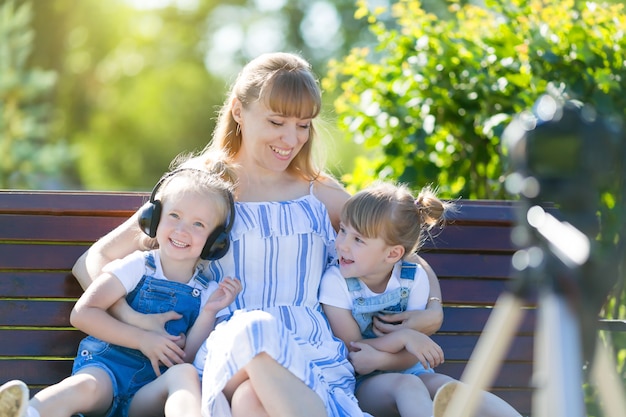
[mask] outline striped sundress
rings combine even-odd
[[[284,202],[236,202],[236,221],[231,232],[231,245],[226,257],[209,264],[207,273],[215,276],[218,281],[226,276],[238,277],[242,282],[243,289],[231,307],[232,315],[229,320],[219,324],[201,348],[194,363],[202,375],[203,416],[217,416],[220,401],[216,401],[227,381],[258,353],[266,352],[309,386],[324,400],[329,416],[364,416],[353,393],[355,381],[351,364],[347,361],[347,351],[343,343],[333,336],[318,301],[318,291],[323,272],[334,256],[334,232],[324,205],[312,193],[298,199]]]

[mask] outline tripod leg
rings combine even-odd
[[[514,333],[518,328],[523,316],[521,299],[510,293],[503,293],[497,301],[466,367],[460,380],[465,384],[459,384],[445,412],[444,417],[468,417],[474,415],[481,392],[490,386],[512,341]]]
[[[618,374],[616,373],[617,366],[613,360],[612,349],[599,338],[597,340],[591,377],[596,387],[601,401],[602,407],[608,417],[621,417],[626,416],[626,400],[623,394],[623,387]]]
[[[565,298],[554,292],[549,291],[540,296],[535,351],[535,367],[533,377],[533,382],[536,390],[533,399],[533,417],[584,417],[585,413],[584,399],[582,387],[583,382],[582,373],[583,364],[580,349],[580,334],[578,322]]]

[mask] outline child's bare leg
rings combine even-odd
[[[113,394],[112,382],[108,374],[101,368],[90,366],[54,385],[48,387],[39,392],[30,400],[29,405],[37,409],[42,417],[66,417],[78,413],[105,414],[112,404]]]
[[[129,417],[139,417],[161,415],[183,417],[201,417],[201,394],[200,381],[196,369],[190,364],[185,363],[173,366],[155,380],[140,389],[132,399],[129,410]]]
[[[476,415],[488,417],[521,417],[521,414],[515,410],[512,406],[502,399],[491,392],[485,391],[481,395],[481,400],[476,411]],[[433,397],[438,389],[446,383],[451,381],[461,383],[450,376],[434,373],[436,374],[422,374],[420,376],[431,393]]]
[[[394,417],[398,416],[405,417],[432,417],[432,402],[429,392],[420,378],[414,375],[397,373],[384,373],[367,378],[361,383],[355,392],[362,410],[379,417]]]

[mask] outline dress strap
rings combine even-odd
[[[204,265],[200,262],[196,268],[196,272],[194,278],[194,280],[200,284],[204,289],[208,288],[209,283],[210,279],[204,275]]]
[[[309,193],[310,195],[314,195],[314,182],[313,180],[309,182]]]

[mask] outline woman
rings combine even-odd
[[[362,416],[354,395],[354,377],[344,344],[334,337],[318,303],[318,289],[323,272],[334,257],[333,245],[341,207],[349,196],[339,183],[316,166],[312,158],[315,135],[313,121],[320,111],[321,92],[309,64],[297,55],[285,53],[264,54],[250,62],[239,75],[223,107],[211,142],[199,156],[185,162],[184,166],[200,167],[218,158],[234,164],[238,180],[235,191],[236,217],[231,233],[231,245],[228,254],[208,267],[218,281],[227,276],[238,277],[244,286],[231,308],[238,311],[217,327],[196,358],[195,365],[203,370],[203,411],[205,415],[215,412],[214,407],[223,390],[235,416]],[[74,273],[83,286],[87,286],[107,261],[123,256],[141,246],[141,236],[136,219],[131,218],[92,246],[75,264]],[[440,306],[418,316],[402,316],[400,326],[412,326],[417,322],[432,333],[441,324],[442,314]],[[377,321],[379,331],[386,332],[396,324]],[[440,290],[435,276],[431,274],[434,295]]]

